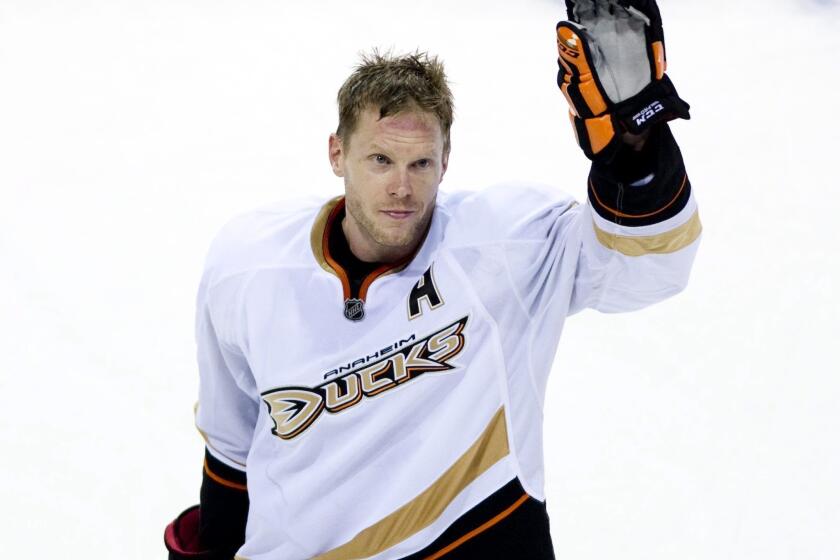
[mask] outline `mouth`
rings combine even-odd
[[[398,210],[383,210],[382,213],[393,219],[398,220],[402,220],[406,219],[410,217],[415,213],[414,211]]]

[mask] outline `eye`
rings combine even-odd
[[[378,164],[383,165],[390,163],[390,159],[385,156],[381,154],[373,154],[375,155],[371,156],[374,162]]]
[[[432,163],[431,160],[427,159],[421,159],[414,163],[418,168],[425,169],[431,167]]]

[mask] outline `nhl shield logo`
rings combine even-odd
[[[348,320],[355,321],[360,321],[365,317],[364,304],[363,300],[353,298],[345,300],[344,315]]]

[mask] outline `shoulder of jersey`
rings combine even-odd
[[[235,217],[223,226],[212,242],[205,261],[205,274],[219,280],[225,277],[260,268],[304,266],[313,262],[309,248],[310,233],[313,221],[326,200],[313,197],[280,202],[253,210]]]
[[[438,201],[445,221],[445,243],[450,246],[491,243],[495,241],[514,240],[544,239],[546,225],[577,205],[573,197],[553,187],[535,184],[498,184],[479,191],[459,191],[448,193]]]

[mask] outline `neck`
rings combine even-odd
[[[379,243],[360,228],[345,215],[341,223],[341,227],[351,252],[355,257],[364,262],[374,263],[393,264],[403,260],[413,254],[422,239],[410,247],[392,247],[383,245]]]

